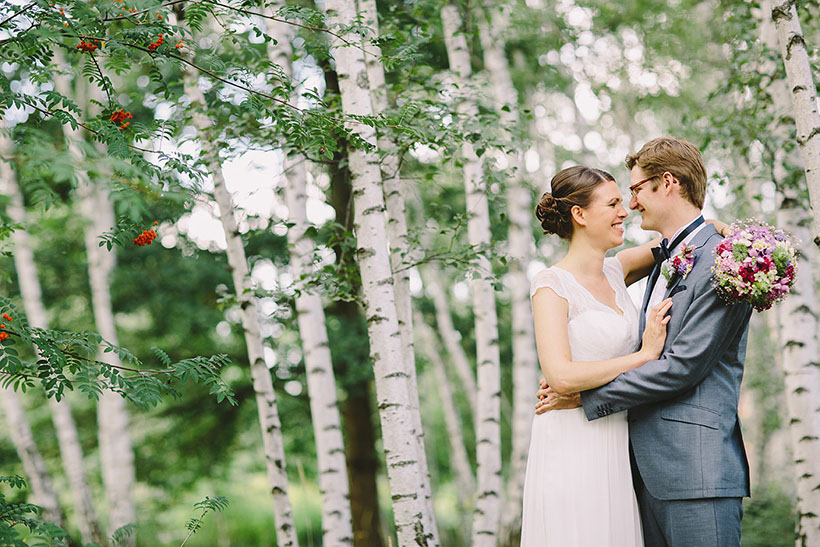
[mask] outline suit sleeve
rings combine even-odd
[[[668,342],[660,359],[651,361],[638,368],[625,372],[606,385],[580,393],[586,419],[593,420],[617,412],[641,405],[669,399],[694,387],[710,374],[729,345],[736,341],[751,312],[750,305],[743,303],[728,305],[722,301],[711,284],[711,276],[706,275],[693,287],[696,295],[688,307],[680,330],[672,341]]]

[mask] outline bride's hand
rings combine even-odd
[[[563,395],[556,393],[547,385],[545,380],[541,380],[541,388],[538,392],[539,401],[535,404],[536,414],[542,414],[551,410],[563,410],[577,408],[583,406],[580,397],[580,393],[576,392]]]
[[[659,359],[667,336],[666,327],[672,316],[666,316],[672,305],[672,298],[667,298],[653,307],[649,314],[643,336],[641,351],[645,353],[649,360]]]
[[[715,227],[716,231],[723,237],[727,237],[733,234],[733,230],[731,226],[721,221],[714,219],[706,220],[706,223],[711,224]]]

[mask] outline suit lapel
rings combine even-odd
[[[639,320],[639,325],[640,333],[643,333],[645,326],[647,306],[653,289],[655,284],[661,282],[660,269],[660,265],[656,264],[649,277],[642,304]],[[718,233],[713,225],[707,225],[697,232],[688,245],[695,247],[696,250],[705,245],[709,238]],[[679,276],[665,291],[664,298],[667,298],[670,293],[678,284],[681,278]],[[655,278],[655,283],[651,282]]]
[[[639,327],[641,334],[645,327],[645,317],[647,305],[654,287],[655,283],[659,282],[660,272],[660,265],[656,264],[650,274],[647,284],[641,308]]]
[[[711,236],[717,234],[717,232],[713,225],[706,225],[697,233],[687,245],[694,247],[695,253],[708,241]],[[682,276],[676,276],[672,282],[667,287],[664,293],[664,299],[669,297],[669,295],[682,280]],[[676,255],[679,250],[675,250],[672,256]],[[694,260],[700,258],[697,253]]]

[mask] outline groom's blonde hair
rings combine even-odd
[[[627,169],[631,170],[637,164],[647,177],[659,177],[665,172],[670,172],[680,183],[682,196],[699,209],[703,208],[706,190],[706,172],[701,153],[696,146],[687,140],[670,137],[661,137],[648,141],[637,153],[627,155],[625,161]],[[657,182],[653,181],[653,187],[657,186]]]

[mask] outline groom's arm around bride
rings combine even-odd
[[[674,243],[669,251],[674,258],[679,241],[692,269],[677,271],[667,268],[662,277],[660,262],[650,276],[642,312],[659,299],[671,297],[673,302],[666,343],[660,358],[622,374],[604,386],[580,393],[580,399],[587,419],[594,420],[627,409],[634,480],[640,506],[646,545],[702,546],[740,545],[741,498],[750,494],[748,467],[737,412],[751,308],[745,303],[729,305],[720,299],[712,284],[713,249],[722,239],[712,225],[703,225],[700,215],[707,182],[700,153],[690,142],[666,137],[650,141],[636,154],[626,157],[634,192],[629,206],[643,213],[642,228],[657,231]],[[544,407],[565,408],[568,403],[553,398]]]

